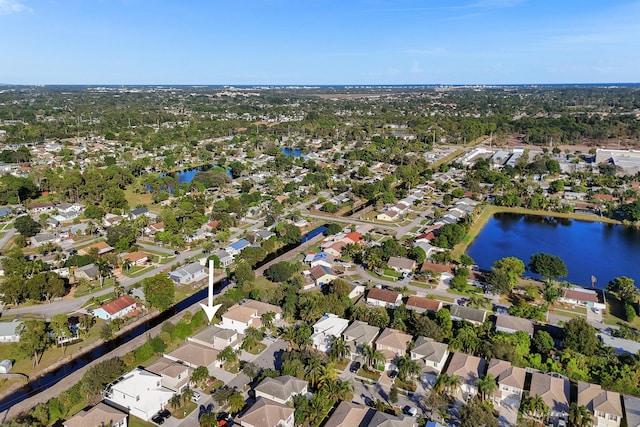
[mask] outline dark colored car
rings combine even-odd
[[[152,421],[155,423],[159,425],[161,425],[163,424],[165,420],[162,416],[158,415],[156,415],[152,417]]]
[[[350,367],[350,372],[355,373],[356,373],[360,370],[361,366],[361,363],[356,361],[357,362],[353,362]]]
[[[166,419],[170,418],[171,417],[171,413],[169,410],[165,409],[164,409],[160,411],[156,414]]]
[[[222,412],[217,415],[217,420],[219,421],[226,420],[224,421],[229,421],[230,419],[230,415],[226,412]]]
[[[175,250],[174,253],[175,255],[179,255],[181,253],[177,250]]]
[[[396,371],[389,371],[388,375],[390,379],[391,378],[395,378],[397,376],[398,372]]]

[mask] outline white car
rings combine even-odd
[[[199,393],[196,391],[193,392],[192,401],[197,402],[201,397],[200,393]]]

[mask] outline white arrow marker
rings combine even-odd
[[[211,322],[216,313],[223,304],[220,304],[213,306],[213,291],[214,269],[214,264],[213,260],[209,260],[209,272],[208,295],[208,303],[207,305],[200,303],[201,306],[205,312],[209,320],[209,324]]]

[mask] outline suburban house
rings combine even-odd
[[[215,220],[212,220],[205,224],[201,227],[203,231],[207,232],[211,232],[217,228],[219,224],[219,221]]]
[[[163,386],[177,393],[181,393],[188,385],[194,369],[189,366],[167,358],[163,357],[147,367],[146,370],[161,376]]]
[[[484,359],[474,356],[462,353],[454,352],[447,368],[446,373],[451,376],[454,375],[458,376],[461,380],[461,387],[462,397],[465,402],[470,397],[477,395],[478,389],[476,383],[484,374],[486,363]]]
[[[623,396],[624,406],[624,414],[628,427],[636,427],[640,426],[640,398],[635,397],[626,395]]]
[[[377,220],[386,221],[390,222],[393,221],[401,219],[400,215],[397,211],[393,210],[387,210],[377,215],[376,218]]]
[[[385,412],[376,411],[366,427],[417,427],[417,422],[416,418],[403,415],[395,415],[389,414]]]
[[[385,328],[375,342],[375,348],[381,352],[385,357],[386,360],[385,365],[385,369],[391,369],[395,368],[393,361],[398,357],[403,357],[406,353],[408,344],[410,343],[413,337],[398,330],[389,328]]]
[[[349,324],[349,320],[341,318],[334,314],[330,313],[325,313],[313,326],[314,332],[311,336],[312,345],[314,349],[324,352],[328,352],[331,346],[331,337],[339,338]]]
[[[342,253],[342,249],[347,245],[347,242],[346,242],[342,240],[330,244],[332,245],[323,249],[324,253],[326,253],[336,258],[340,258]]]
[[[136,368],[118,379],[106,387],[102,394],[107,403],[112,404],[129,412],[129,414],[147,421],[151,419],[157,412],[166,406],[170,398],[174,395],[174,391],[163,386],[161,376],[150,372],[140,368]]]
[[[619,427],[621,423],[623,416],[621,400],[619,393],[605,390],[599,385],[578,381],[577,388],[578,389],[577,400],[578,405],[586,407],[592,414],[595,427]]]
[[[245,248],[250,246],[250,242],[246,239],[241,239],[234,242],[225,248],[225,251],[233,256],[235,256],[239,254]]]
[[[277,321],[281,319],[282,315],[282,308],[279,306],[263,302],[250,299],[246,299],[242,305],[246,307],[257,310],[257,314],[262,318],[265,314],[270,313],[274,314],[273,320]]]
[[[443,368],[448,358],[449,353],[447,344],[442,343],[435,341],[431,338],[420,336],[416,339],[414,347],[410,350],[411,360],[417,360],[422,370],[421,377],[423,381],[434,384],[437,377]]]
[[[337,272],[331,268],[327,267],[323,265],[316,265],[309,270],[309,274],[316,286],[321,286],[329,283],[338,278]]]
[[[4,343],[11,342],[20,342],[20,330],[23,323],[15,320],[10,322],[0,322],[0,342]]]
[[[438,300],[432,299],[427,298],[414,295],[409,296],[406,304],[406,308],[414,311],[418,313],[431,312],[437,312],[442,308],[443,302]]]
[[[569,408],[570,384],[568,380],[559,376],[551,375],[538,372],[534,372],[531,377],[531,382],[529,396],[539,395],[550,408],[550,416],[553,418],[565,418],[568,416]]]
[[[169,273],[169,278],[173,280],[177,284],[184,284],[205,278],[207,274],[204,267],[198,262],[193,262],[175,270]]]
[[[534,331],[534,326],[533,322],[529,319],[502,314],[497,314],[495,324],[497,332],[500,332],[512,334],[517,332],[522,331],[526,333],[531,337],[533,337]]]
[[[146,208],[145,207],[142,207],[131,210],[129,213],[129,218],[133,220],[139,218],[143,216],[153,219],[157,218],[157,215],[151,212]]]
[[[133,266],[140,266],[150,261],[148,256],[145,252],[139,251],[135,251],[137,252],[132,252],[121,255],[121,259],[123,263],[127,261]]]
[[[350,355],[350,360],[356,360],[362,356],[362,346],[367,345],[372,346],[375,339],[380,332],[380,328],[369,325],[365,322],[354,320],[343,332],[343,337],[345,341],[349,345],[351,354]]]
[[[262,326],[261,316],[259,316],[257,309],[237,304],[229,308],[229,310],[221,316],[222,320],[218,326],[225,329],[231,329],[241,334],[244,334],[247,328],[251,327],[258,328]]]
[[[227,267],[233,263],[234,259],[232,255],[226,251],[224,250],[218,250],[212,254],[218,258],[220,262],[220,266],[223,268]]]
[[[353,402],[341,401],[329,418],[323,427],[342,427],[367,426],[375,413],[374,409],[365,405]]]
[[[243,415],[236,418],[233,422],[243,427],[294,427],[294,408],[266,399],[262,397],[258,397],[253,405],[246,410]]]
[[[264,241],[276,236],[276,234],[269,230],[265,229],[261,230],[260,230],[255,233],[255,236]]]
[[[220,351],[227,347],[235,349],[239,348],[243,338],[243,336],[233,329],[225,329],[215,325],[209,325],[206,329],[190,338],[189,339],[190,341],[207,346]]]
[[[156,223],[147,226],[144,231],[148,234],[151,235],[155,235],[155,233],[159,232],[163,232],[165,226],[163,221]]]
[[[219,351],[207,346],[192,341],[192,338],[188,338],[187,342],[172,352],[163,356],[168,359],[180,362],[195,369],[200,366],[206,366],[204,367],[214,366],[221,367],[221,362],[217,360],[217,358]]]
[[[270,378],[268,377],[263,379],[254,389],[256,398],[262,397],[284,405],[297,395],[306,394],[308,390],[308,382],[288,375]]]
[[[79,412],[71,418],[63,422],[63,427],[99,427],[103,426],[120,427],[127,427],[128,414],[104,403],[100,402],[88,410],[83,410]]]
[[[509,362],[493,358],[491,361],[487,370],[487,374],[491,374],[495,379],[498,385],[491,398],[495,405],[499,406],[505,404],[514,407],[518,407],[525,387],[525,383],[526,369],[514,366]]]
[[[459,321],[463,320],[471,323],[475,325],[481,325],[486,319],[486,311],[469,307],[452,304],[449,309],[450,309],[451,319],[454,320]]]
[[[414,270],[415,266],[415,261],[407,258],[401,257],[397,257],[393,256],[388,259],[387,265],[396,272],[401,273],[406,276]]]
[[[104,320],[110,321],[115,319],[124,317],[136,309],[137,303],[134,298],[128,295],[124,295],[120,297],[102,305],[93,312],[94,316]]]
[[[31,243],[32,245],[37,247],[45,244],[51,242],[55,242],[59,241],[58,237],[52,233],[41,233],[39,234],[34,235],[36,236],[31,237]]]
[[[599,309],[606,309],[606,305],[600,302],[596,291],[588,289],[574,287],[571,289],[565,289],[562,296],[557,301],[567,304],[584,306]]]
[[[370,289],[368,293],[366,298],[366,302],[368,305],[382,307],[391,308],[395,308],[402,304],[402,294],[398,292],[393,291],[374,287],[375,288]]]
[[[73,271],[73,275],[76,280],[86,280],[91,281],[97,279],[99,275],[99,271],[97,266],[93,263],[77,268]]]
[[[103,255],[110,252],[114,251],[114,248],[110,246],[105,242],[98,242],[78,250],[78,255],[91,255],[92,249],[96,249],[98,255]]]

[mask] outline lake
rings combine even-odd
[[[545,216],[498,213],[491,218],[468,249],[467,254],[472,257],[481,269],[490,269],[494,261],[504,257],[513,256],[520,259],[527,265],[531,255],[543,252],[558,256],[565,262],[569,275],[564,279],[575,284],[590,287],[592,274],[597,278],[596,287],[604,288],[611,279],[621,276],[632,277],[640,286],[640,229],[620,225],[576,220]],[[527,271],[524,275],[537,276]]]

